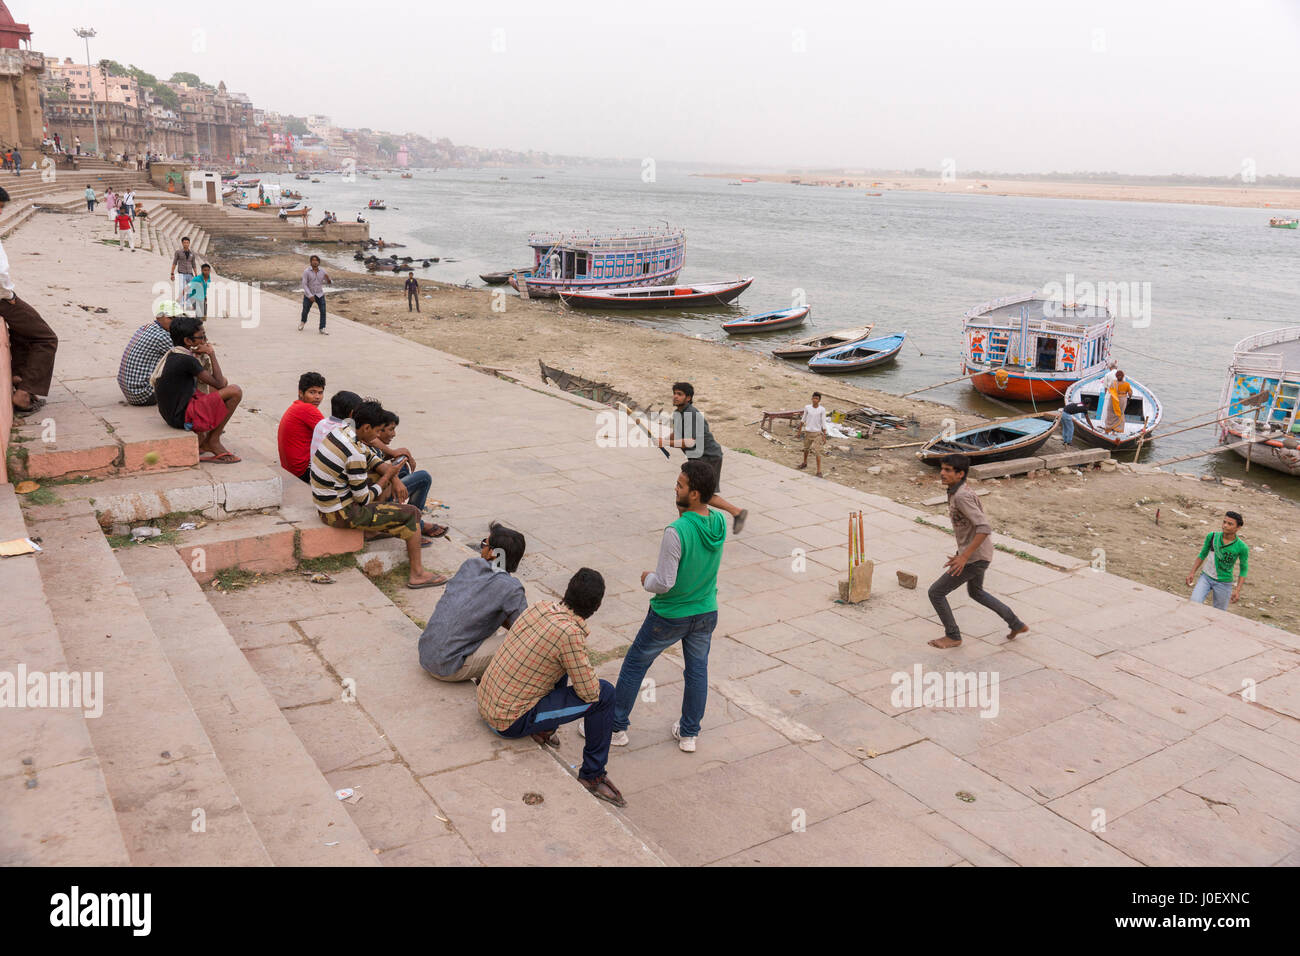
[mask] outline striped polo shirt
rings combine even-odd
[[[369,483],[369,473],[381,463],[378,456],[356,438],[355,432],[346,425],[341,425],[328,433],[311,459],[310,470],[310,482],[314,501],[319,512],[325,514],[339,511],[352,504],[365,505],[377,499],[383,493],[379,485]]]

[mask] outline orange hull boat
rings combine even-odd
[[[1009,374],[1004,378],[1005,386],[999,384],[998,377],[995,373],[985,373],[971,378],[972,385],[980,392],[990,396],[1015,401],[1032,402],[1049,402],[1063,399],[1065,392],[1077,379],[1046,379],[1013,374]]]

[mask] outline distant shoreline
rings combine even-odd
[[[1006,179],[958,179],[944,183],[934,178],[849,176],[839,177],[832,173],[788,174],[729,172],[693,174],[702,177],[729,180],[754,179],[760,182],[789,184],[798,178],[802,184],[815,183],[820,188],[874,192],[918,191],[965,195],[987,195],[1044,198],[1173,203],[1267,209],[1284,212],[1300,210],[1300,189],[1261,187],[1195,186],[1052,182]]]

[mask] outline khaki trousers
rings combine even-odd
[[[497,633],[485,640],[466,660],[461,669],[449,676],[430,675],[441,681],[448,682],[460,682],[480,678],[484,674],[496,651],[502,646],[507,632],[499,628]]]

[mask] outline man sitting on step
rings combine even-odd
[[[530,737],[540,743],[558,748],[557,727],[581,719],[585,745],[578,780],[593,796],[623,808],[627,802],[606,774],[613,727],[614,687],[607,681],[597,679],[587,651],[588,621],[600,607],[606,589],[601,575],[591,568],[581,568],[570,578],[562,603],[540,602],[528,607],[515,623],[481,679],[477,693],[478,712],[493,731],[506,738]]]
[[[480,678],[505,638],[502,628],[509,629],[527,607],[524,585],[513,576],[524,554],[526,543],[523,534],[493,522],[488,537],[481,542],[479,556],[465,560],[449,583],[420,637],[418,649],[420,663],[429,674],[442,681],[456,682]]]
[[[382,463],[369,445],[384,420],[384,409],[376,402],[363,402],[353,410],[350,426],[345,422],[327,435],[311,460],[310,475],[313,499],[323,523],[332,527],[358,529],[371,537],[387,533],[405,541],[409,563],[408,588],[417,589],[435,587],[446,583],[446,576],[425,571],[421,557],[422,540],[419,509],[393,499],[400,462]]]
[[[180,305],[171,301],[164,301],[158,304],[156,318],[138,329],[132,336],[121,358],[117,380],[120,389],[128,404],[135,406],[156,405],[156,396],[149,379],[159,362],[173,347],[170,331],[172,319],[181,314]]]
[[[243,396],[241,387],[228,382],[221,369],[214,347],[208,341],[203,321],[193,316],[183,315],[173,319],[169,332],[174,346],[159,361],[150,378],[161,416],[171,427],[193,431],[199,439],[200,463],[238,463],[241,459],[226,449],[221,442],[222,433]]]

